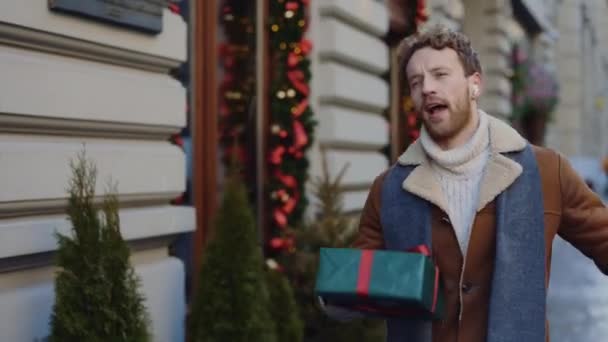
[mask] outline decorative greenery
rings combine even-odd
[[[115,186],[110,188],[113,192],[105,196],[103,207],[103,220],[93,204],[96,182],[96,167],[91,161],[87,161],[85,153],[81,152],[76,160],[71,162],[72,176],[69,185],[69,200],[67,212],[72,226],[72,236],[57,235],[59,247],[57,254],[56,264],[59,269],[55,282],[55,302],[51,319],[51,332],[50,341],[82,341],[99,342],[112,341],[137,342],[150,340],[149,321],[142,296],[138,291],[139,280],[129,262],[130,250],[121,235]]]
[[[254,116],[252,110],[255,105],[253,99],[256,89],[255,56],[256,46],[255,23],[255,1],[224,0],[221,6],[221,21],[225,38],[219,48],[220,58],[223,69],[223,78],[220,85],[219,136],[220,145],[222,149],[222,161],[227,168],[235,158],[250,170],[255,170],[255,143],[252,143],[255,136]],[[243,174],[247,182],[255,181],[255,172],[248,172]]]
[[[310,61],[307,57],[313,45],[304,36],[308,22],[307,14],[308,0],[297,1],[269,1],[269,18],[268,18],[270,54],[270,77],[271,81],[269,98],[270,108],[268,147],[268,185],[270,221],[270,233],[275,236],[280,235],[281,230],[300,221],[308,202],[303,188],[307,178],[309,163],[305,153],[312,144],[315,122],[308,101],[310,76]]]
[[[528,57],[523,49],[519,45],[515,45],[512,54],[512,59],[513,75],[511,80],[512,84],[512,101],[513,109],[512,120],[524,119],[531,116],[542,116],[550,120],[554,110],[558,102],[559,87],[556,75],[548,70],[545,66],[535,61]]]
[[[318,304],[314,292],[319,256],[320,247],[349,247],[356,237],[356,231],[342,209],[342,200],[341,179],[345,171],[346,166],[333,180],[329,175],[325,161],[323,161],[323,175],[315,179],[313,183],[315,196],[318,200],[319,215],[312,221],[300,228],[291,230],[286,233],[294,238],[296,247],[293,252],[285,256],[285,262],[287,273],[292,282],[297,301],[300,308],[300,313],[305,323],[305,341],[331,341],[342,342],[359,341],[363,342],[384,341],[384,321],[371,319],[357,320],[345,323],[330,319],[322,310]]]
[[[276,329],[277,341],[300,342],[303,338],[303,323],[300,317],[297,303],[296,303],[292,287],[284,273],[282,273],[277,263],[269,260],[269,268],[266,273],[266,277],[270,295],[270,310],[272,319],[276,324]]]
[[[268,292],[261,249],[258,244],[254,218],[248,202],[245,187],[236,170],[231,170],[224,187],[223,201],[217,215],[213,239],[209,242],[200,271],[199,283],[192,308],[192,314],[189,322],[190,342],[218,342],[222,341],[241,342],[276,342],[275,326],[269,311]]]

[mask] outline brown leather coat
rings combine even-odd
[[[420,145],[416,142],[400,157],[399,163],[417,166],[404,182],[403,188],[433,203],[432,220],[432,242],[433,253],[441,273],[446,302],[446,318],[433,324],[433,342],[484,342],[486,338],[489,303],[495,251],[495,198],[520,175],[522,166],[500,154],[523,149],[526,142],[509,126],[495,119],[490,120],[491,157],[481,186],[479,210],[474,220],[466,257],[462,253],[449,219],[439,185],[431,175],[430,165]],[[597,196],[590,190],[565,159],[557,153],[545,148],[534,147],[541,176],[544,199],[544,212],[546,260],[546,282],[548,286],[551,263],[552,243],[557,233],[593,260],[604,273],[608,273],[608,210]],[[358,238],[354,244],[355,248],[382,249],[384,245],[380,221],[381,189],[386,172],[377,177],[372,186],[361,217]]]

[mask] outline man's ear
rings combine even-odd
[[[472,98],[473,99],[477,99],[481,95],[482,87],[482,80],[481,75],[477,72],[474,73],[468,77],[469,89],[470,94]]]

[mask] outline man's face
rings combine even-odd
[[[464,69],[455,50],[448,48],[437,50],[430,47],[425,47],[415,52],[411,57],[406,67],[407,79],[412,99],[416,109],[421,116],[426,129],[429,134],[436,142],[440,143],[454,138],[472,122],[472,96],[470,89],[477,87],[473,94],[475,98],[479,95],[480,76],[477,72],[468,77],[465,76]]]

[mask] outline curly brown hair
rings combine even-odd
[[[474,50],[468,37],[459,32],[451,30],[441,25],[437,25],[425,32],[412,35],[403,39],[398,48],[399,64],[399,69],[401,72],[403,84],[408,88],[406,67],[413,54],[418,50],[427,47],[431,47],[438,50],[445,48],[452,48],[458,55],[465,72],[465,76],[469,76],[477,72],[481,74],[482,70],[477,52]]]

